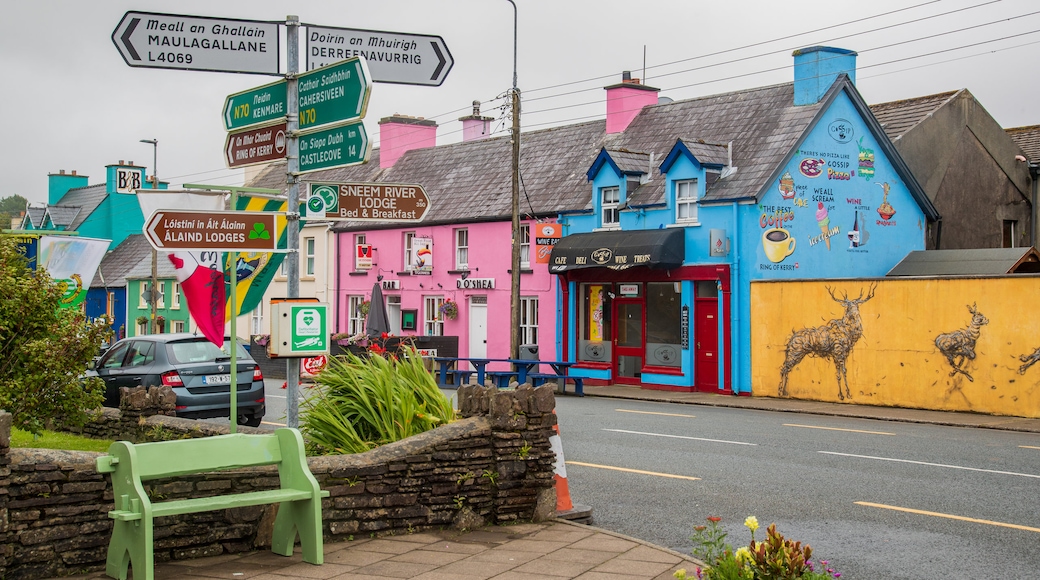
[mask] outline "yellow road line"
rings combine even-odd
[[[869,434],[888,435],[895,435],[894,433],[849,429],[818,426],[795,424],[783,424],[783,426],[794,427],[818,429],[849,432]]]
[[[692,415],[658,412],[640,411],[635,410],[623,409],[615,409],[616,412],[621,412],[641,414],[656,415],[677,417],[696,418]]]
[[[1020,530],[1040,533],[1040,528],[1031,527],[1019,525],[954,515],[927,511],[875,503],[858,501],[854,504],[865,506],[904,512],[922,515],[926,515],[956,520],[983,524]]]
[[[695,477],[655,472],[603,465],[572,461],[566,461],[566,465],[573,465],[598,468],[618,471],[632,473],[670,478],[689,480],[700,480],[701,478]]]
[[[1034,446],[1021,445],[1020,448],[1033,449],[1040,449],[1040,447]]]

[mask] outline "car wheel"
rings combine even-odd
[[[262,416],[254,415],[247,415],[239,418],[239,424],[251,427],[259,427],[262,421]]]

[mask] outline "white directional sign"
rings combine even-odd
[[[128,65],[134,67],[175,69],[279,75],[280,35],[279,22],[243,20],[128,11],[113,31],[112,40]]]
[[[381,31],[326,27],[307,25],[306,68],[310,70],[355,56],[363,57],[367,62],[372,81],[379,82],[417,85],[438,86],[442,84],[453,65],[454,61],[443,39],[437,36]]]

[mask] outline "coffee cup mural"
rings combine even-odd
[[[771,228],[763,231],[762,241],[766,256],[771,262],[776,263],[782,262],[785,258],[793,253],[796,245],[796,241],[785,228]]]

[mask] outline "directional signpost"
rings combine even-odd
[[[279,75],[280,33],[279,22],[211,18],[207,17],[128,11],[112,33],[112,41],[128,65],[136,67]]]
[[[370,145],[362,120],[348,123],[300,135],[299,140],[299,173],[303,173],[364,163],[368,159]]]
[[[149,219],[143,229],[146,238],[156,250],[168,252],[181,251],[266,252],[285,252],[278,249],[278,223],[285,223],[287,215],[283,212],[188,211],[157,210]]]
[[[371,86],[369,74],[364,60],[356,57],[340,61],[299,75],[298,80],[299,106],[299,129],[311,128],[327,124],[363,118],[366,112]]]
[[[310,183],[310,193],[306,205],[306,219],[320,219],[395,222],[418,222],[423,220],[430,208],[430,199],[421,185],[376,183]]]
[[[326,27],[307,25],[307,70],[312,70],[346,58],[360,56],[366,59],[373,81],[379,82],[431,86],[440,86],[455,63],[443,39],[439,36],[370,30]]]
[[[285,118],[287,111],[287,84],[284,79],[273,83],[231,95],[226,98],[222,116],[225,123],[225,129],[230,131]]]
[[[229,132],[225,144],[225,160],[228,168],[235,168],[274,161],[285,157],[287,144],[287,125],[284,121],[277,124],[258,128],[252,127],[236,131]]]

